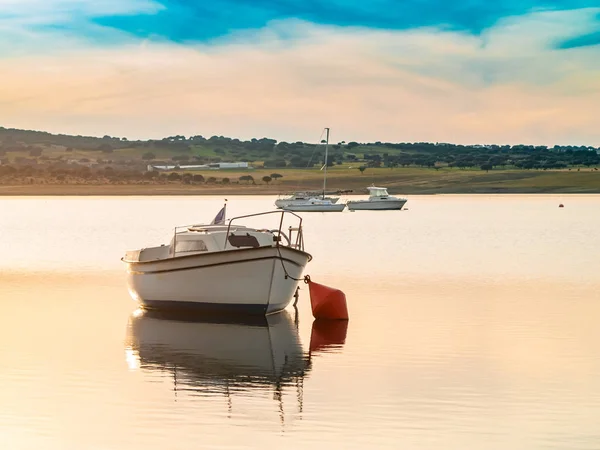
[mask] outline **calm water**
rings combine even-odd
[[[0,198],[0,449],[98,449],[283,448],[524,449],[600,449],[600,262],[600,196],[410,196],[406,212],[305,213],[307,250],[315,256],[307,271],[314,280],[345,290],[351,317],[346,329],[313,325],[307,290],[302,290],[296,318],[294,310],[258,323],[211,323],[174,321],[138,313],[125,288],[124,269],[119,260],[125,250],[166,241],[175,225],[211,220],[221,207],[222,198],[135,198]],[[271,209],[273,197],[231,197],[228,208],[229,216]]]

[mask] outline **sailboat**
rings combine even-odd
[[[325,128],[326,133],[325,156],[323,190],[323,196],[312,196],[282,205],[282,209],[295,212],[342,212],[346,207],[345,203],[337,204],[337,198],[334,202],[333,200],[325,197],[327,177],[327,173],[328,153],[330,128]]]
[[[278,198],[274,203],[277,208],[281,209],[288,205],[305,202],[308,199],[317,197],[323,194],[319,191],[305,191],[303,192],[297,191],[291,194],[286,194],[286,196],[282,198]],[[326,193],[325,199],[329,200],[333,203],[337,203],[339,199],[339,196],[334,197],[329,195],[339,195],[340,192],[336,191]]]

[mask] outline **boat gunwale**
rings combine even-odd
[[[380,202],[384,203],[401,202],[405,202],[405,204],[408,200],[404,198],[396,197],[393,198],[389,197],[386,199],[380,199],[374,200],[368,199],[350,200],[345,204],[369,203],[376,203]]]
[[[285,206],[281,209],[288,211],[295,212],[343,212],[345,208],[346,204],[341,204],[345,207],[343,208],[320,209],[317,208],[324,206],[322,205],[316,205],[313,208],[307,207],[303,209],[287,209],[290,208],[296,208],[297,206],[302,207],[309,206],[311,205],[291,205]]]
[[[215,251],[213,252],[201,252],[192,254],[177,256],[172,256],[167,258],[148,261],[138,261],[128,260],[123,257],[122,256],[121,261],[127,264],[134,265],[158,264],[201,256],[218,255],[236,252],[246,252],[267,249],[286,249],[308,257],[308,262],[312,261],[312,255],[307,252],[286,246],[260,246],[262,247],[236,249]],[[284,259],[280,254],[272,256],[274,257]],[[232,262],[226,262],[225,264],[234,263]]]
[[[173,268],[171,269],[162,269],[143,271],[136,271],[134,267],[129,269],[128,273],[136,275],[145,275],[183,271],[200,269],[227,265],[242,264],[251,262],[262,261],[277,259],[283,262],[284,261],[293,265],[304,268],[304,266],[293,260],[288,258],[281,257],[277,254],[268,256],[238,260],[227,261],[207,264]]]

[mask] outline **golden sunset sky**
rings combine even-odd
[[[131,139],[158,138],[174,134],[224,135],[246,139],[265,136],[288,141],[317,139],[324,126],[331,127],[333,140],[410,142],[419,141],[464,143],[600,145],[600,1],[528,0],[449,2],[442,0],[405,1],[379,0],[364,2],[349,0],[303,2],[299,0],[216,0],[212,2],[172,0],[0,0],[0,126],[73,134],[122,136]]]

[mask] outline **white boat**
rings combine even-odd
[[[280,208],[284,210],[298,212],[340,212],[344,210],[346,206],[345,204],[338,204],[330,200],[325,197],[327,177],[328,147],[330,128],[325,128],[326,133],[325,148],[325,162],[323,168],[324,172],[323,191],[323,195],[316,195],[284,205]]]
[[[312,198],[319,197],[319,193],[297,192],[287,197],[280,198],[275,201],[275,206],[280,209],[281,209],[287,206],[292,205],[299,203],[303,203]],[[329,201],[334,204],[338,202],[339,197],[326,196],[322,198]]]
[[[304,352],[297,328],[287,311],[280,314],[254,318],[246,316],[240,318],[220,316],[207,317],[182,320],[180,316],[164,315],[151,311],[141,312],[137,311],[130,317],[126,342],[127,360],[134,366],[157,371],[172,372],[176,380],[176,386],[185,391],[202,391],[214,393],[238,392],[242,389],[261,389],[289,384],[299,378],[303,378],[310,368],[309,355]]]
[[[170,244],[130,251],[121,260],[127,264],[127,281],[131,296],[147,309],[172,310],[199,310],[219,313],[270,314],[283,310],[290,303],[306,265],[312,258],[304,249],[301,218],[293,213],[284,211],[276,211],[237,217],[225,224],[225,206],[210,225],[194,225],[175,228]],[[252,228],[236,224],[236,220],[268,215],[277,214],[279,228],[274,230]],[[283,225],[293,219],[297,226],[287,228],[288,234],[283,231]]]
[[[300,212],[341,212],[345,209],[346,205],[342,203],[340,204],[335,204],[325,199],[314,197],[306,200],[302,202],[298,202],[287,205],[282,208],[287,211]]]
[[[394,197],[389,195],[386,188],[372,186],[367,188],[369,191],[369,198],[366,200],[352,200],[345,203],[350,211],[359,210],[401,210],[406,203],[408,199]]]

